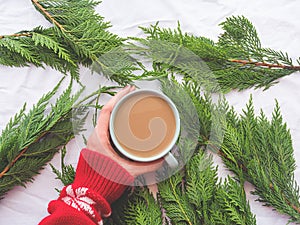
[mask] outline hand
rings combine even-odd
[[[147,173],[152,172],[160,168],[163,163],[163,159],[161,159],[151,162],[146,163],[142,162],[136,162],[124,159],[114,150],[110,143],[109,134],[109,121],[112,110],[117,102],[124,96],[129,93],[135,90],[135,86],[127,86],[119,92],[106,103],[103,107],[98,118],[97,125],[92,134],[88,140],[87,144],[87,148],[98,152],[109,157],[110,158],[115,161],[124,168],[134,177]]]

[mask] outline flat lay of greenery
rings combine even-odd
[[[188,137],[179,146],[179,153],[183,156],[188,152],[194,152],[186,165],[169,178],[159,183],[157,196],[153,196],[146,187],[136,187],[133,192],[124,194],[113,206],[113,215],[105,220],[105,224],[246,224],[256,224],[255,216],[252,212],[244,190],[245,181],[251,183],[255,188],[254,193],[262,204],[272,207],[280,213],[288,215],[291,222],[300,223],[299,187],[293,176],[296,167],[290,132],[281,115],[279,104],[274,108],[272,118],[268,119],[262,110],[259,116],[254,113],[253,99],[250,99],[242,114],[238,114],[223,97],[217,102],[212,101],[212,94],[222,94],[235,90],[239,91],[253,87],[267,89],[276,84],[279,78],[300,70],[300,58],[294,62],[287,53],[263,47],[253,24],[245,16],[231,16],[219,25],[223,31],[216,42],[203,36],[196,36],[183,32],[179,22],[177,29],[161,28],[158,23],[147,27],[140,27],[144,34],[144,38],[130,37],[124,38],[107,31],[111,24],[93,10],[100,2],[89,0],[32,0],[32,5],[53,25],[49,28],[37,27],[31,30],[25,30],[12,34],[0,35],[0,64],[6,66],[20,67],[33,65],[39,67],[49,66],[61,72],[63,76],[70,76],[71,83],[59,97],[55,98],[61,83],[43,96],[29,111],[25,113],[26,105],[10,120],[0,136],[0,199],[15,186],[26,186],[26,182],[33,182],[34,178],[58,151],[62,153],[62,169],[51,167],[64,184],[72,183],[75,173],[74,167],[64,164],[65,147],[69,141],[82,131],[87,117],[87,112],[90,107],[102,109],[95,101],[101,95],[106,94],[113,95],[117,85],[133,84],[137,80],[160,80],[163,92],[186,111],[180,112],[182,118],[191,118],[191,113],[186,105],[186,100],[181,91],[187,93],[196,110],[200,128],[195,126],[190,122],[186,122],[187,130],[197,134],[196,142]],[[80,97],[84,87],[76,93],[72,93],[72,82],[82,83],[78,66],[85,66],[115,82],[116,86],[103,86],[83,100]],[[213,165],[212,154],[221,157],[226,168],[233,174],[222,180],[217,175],[218,168]],[[180,76],[182,80],[178,81],[175,76]],[[146,65],[145,61],[151,64],[150,68]]]

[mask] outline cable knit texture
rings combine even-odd
[[[110,204],[122,195],[127,185],[131,184],[135,180],[125,169],[109,158],[94,151],[83,149],[81,152],[76,172],[74,183],[63,188],[58,199],[50,202],[48,206],[48,211],[50,215],[43,219],[38,225],[86,225],[103,224],[102,217],[108,217],[111,213]]]

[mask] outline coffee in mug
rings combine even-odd
[[[173,102],[166,96],[156,91],[150,90],[137,90],[130,93],[124,97],[117,103],[112,112],[110,120],[110,132],[113,143],[122,154],[131,159],[136,161],[147,162],[155,160],[164,157],[167,162],[172,166],[177,166],[177,160],[171,155],[170,151],[175,144],[179,135],[180,127],[180,123],[179,114]]]

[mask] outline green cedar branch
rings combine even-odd
[[[227,116],[236,121],[236,124],[227,124],[227,131],[225,132],[224,141],[220,150],[222,154],[224,162],[229,169],[238,174],[242,174],[245,179],[255,185],[256,189],[253,193],[259,196],[258,200],[262,202],[266,205],[270,205],[280,212],[289,215],[292,222],[300,222],[300,216],[299,187],[294,178],[294,171],[296,167],[293,151],[291,136],[289,131],[281,116],[278,102],[276,104],[271,121],[268,120],[262,111],[259,116],[255,116],[251,98],[242,116],[238,117],[229,112]],[[239,164],[243,165],[246,170],[241,168]],[[231,161],[226,159],[231,157]]]
[[[242,16],[231,16],[220,24],[224,32],[220,35],[219,40],[215,42],[205,37],[190,35],[182,32],[179,24],[176,30],[158,28],[158,23],[148,28],[141,28],[147,36],[146,40],[134,38],[146,46],[148,50],[141,48],[135,49],[137,54],[149,54],[156,64],[161,64],[162,60],[168,65],[170,70],[184,74],[187,79],[197,79],[216,91],[229,91],[233,89],[241,90],[253,87],[266,89],[276,83],[278,79],[300,69],[300,65],[293,65],[292,59],[285,53],[267,48],[263,48],[255,28],[249,20]],[[32,0],[33,5],[55,26],[44,30],[39,27],[31,31],[21,32],[14,34],[0,36],[0,49],[1,53],[0,64],[11,66],[25,66],[31,63],[37,66],[43,66],[43,63],[65,74],[69,73],[79,81],[78,65],[90,66],[94,63],[97,67],[96,72],[104,74],[108,78],[122,84],[127,84],[139,79],[154,78],[154,74],[146,71],[139,76],[133,76],[131,72],[138,71],[143,72],[143,68],[136,58],[131,58],[129,54],[120,49],[123,45],[123,39],[107,31],[111,24],[103,22],[103,18],[95,12],[94,8],[100,2],[83,0],[79,1],[72,1],[60,0],[56,1]],[[165,53],[161,54],[153,54],[153,50],[157,51],[166,50],[172,47],[178,53],[182,53],[182,48],[188,49],[201,59],[200,65],[194,62],[183,68],[174,68],[174,63],[180,59],[176,54],[171,58],[158,58],[165,57]],[[154,40],[170,43],[155,47]],[[207,84],[202,80],[211,80],[216,85]],[[202,69],[208,66],[211,72]]]
[[[72,82],[62,94],[52,103],[54,97],[57,93],[62,81],[60,81],[56,87],[51,91],[43,96],[26,114],[25,109],[25,105],[9,122],[1,134],[0,139],[0,198],[3,198],[5,194],[15,186],[19,185],[24,186],[28,182],[33,180],[35,175],[45,166],[47,162],[51,160],[55,153],[68,143],[77,134],[83,130],[88,108],[100,93],[105,93],[112,94],[115,87],[110,88],[105,86],[101,87],[96,91],[82,99],[79,99],[82,95],[83,88],[72,95]],[[72,171],[68,168],[68,172]]]
[[[290,132],[283,120],[280,111],[279,105],[277,102],[270,122],[261,110],[260,116],[255,116],[252,98],[250,98],[249,102],[242,115],[237,115],[233,108],[229,106],[225,100],[218,103],[214,103],[224,114],[226,118],[221,118],[221,123],[225,133],[221,143],[218,139],[215,143],[210,141],[211,137],[212,123],[208,123],[208,126],[204,126],[204,130],[200,131],[199,145],[207,147],[220,156],[228,169],[235,173],[240,182],[248,181],[255,186],[255,190],[253,194],[259,196],[257,200],[263,202],[266,206],[271,206],[279,212],[290,216],[292,222],[300,222],[300,216],[299,187],[294,177],[294,171],[296,167]],[[207,112],[207,101],[203,102],[203,98],[198,90],[193,86],[198,86],[193,81],[185,85],[196,106],[200,121],[212,121],[212,113]],[[207,145],[208,141],[210,145]]]
[[[58,90],[61,82],[50,92],[43,96],[33,108],[28,113],[24,113],[25,107],[13,118],[10,121],[2,132],[0,139],[0,157],[1,161],[0,186],[0,198],[15,185],[24,185],[28,181],[32,181],[34,175],[53,157],[54,153],[58,151],[60,147],[66,144],[69,140],[73,138],[75,133],[82,129],[82,125],[83,121],[78,116],[83,114],[84,110],[80,109],[77,116],[73,116],[71,107],[81,92],[79,92],[73,96],[70,95],[71,85],[68,88],[57,100],[55,104],[51,108],[50,113],[46,115],[45,112],[50,100]],[[74,122],[79,126],[73,130],[72,124]]]
[[[195,153],[185,168],[185,172],[180,171],[168,179],[158,184],[159,193],[157,202],[146,188],[137,188],[133,195],[129,196],[128,203],[120,210],[125,210],[125,217],[126,224],[137,224],[141,225],[152,224],[156,225],[189,224],[206,224],[221,225],[241,224],[256,225],[255,216],[251,213],[249,204],[247,201],[243,186],[233,179],[228,177],[223,181],[218,181],[217,172],[217,167],[214,167],[211,155],[203,151]],[[118,224],[117,220],[114,224]],[[124,219],[120,218],[122,222]]]
[[[213,104],[209,96],[201,94],[200,88],[196,82],[190,80],[182,85],[191,97],[198,113],[200,123],[199,138],[198,146],[212,151],[220,156],[228,169],[235,173],[238,180],[242,184],[246,181],[252,183],[255,187],[253,194],[259,196],[257,199],[267,206],[271,206],[279,212],[290,216],[290,221],[300,223],[300,196],[299,187],[294,177],[294,173],[296,166],[290,132],[281,115],[278,102],[277,101],[270,121],[261,110],[259,116],[255,115],[252,97],[241,115],[238,115],[233,108],[229,106],[225,99]],[[218,108],[221,113],[217,114],[220,122],[214,123],[215,108]],[[216,131],[220,131],[220,135],[216,135]],[[172,96],[172,92],[166,92]],[[181,99],[181,95],[176,98]],[[169,83],[166,87],[170,87]]]
[[[98,58],[106,53],[111,54],[110,52],[116,48],[122,46],[124,40],[116,35],[111,33],[107,30],[111,25],[103,20],[103,18],[95,12],[94,8],[100,2],[85,0],[76,1],[58,0],[59,1],[32,0],[32,3],[35,7],[53,26],[48,28],[37,27],[29,31],[21,31],[15,34],[0,36],[0,49],[1,55],[0,60],[0,64],[10,66],[27,66],[31,63],[36,66],[41,67],[47,65],[65,74],[69,74],[79,82],[79,65],[90,66],[95,62],[99,65],[100,72],[105,74],[109,79],[114,80],[122,84],[130,83],[132,77],[130,73],[138,68],[131,61],[129,65],[123,65],[116,68],[111,68]]]
[[[228,18],[223,22],[220,25],[224,32],[219,37],[218,41],[215,42],[205,37],[192,35],[182,32],[179,22],[177,29],[163,28],[159,27],[157,23],[148,27],[140,27],[146,36],[146,38],[131,38],[139,44],[129,44],[129,49],[135,53],[149,58],[155,63],[177,73],[183,74],[186,79],[195,79],[200,85],[207,86],[207,90],[222,91],[229,91],[233,89],[241,90],[253,87],[266,89],[276,83],[279,78],[300,70],[299,60],[296,60],[299,65],[294,65],[292,59],[285,53],[267,48],[263,48],[255,28],[251,22],[243,16],[233,16]],[[213,80],[213,83],[204,83],[203,78],[207,81]],[[187,65],[184,67],[180,66],[183,63]],[[185,63],[189,60],[190,64]],[[190,54],[186,56],[189,50]]]

